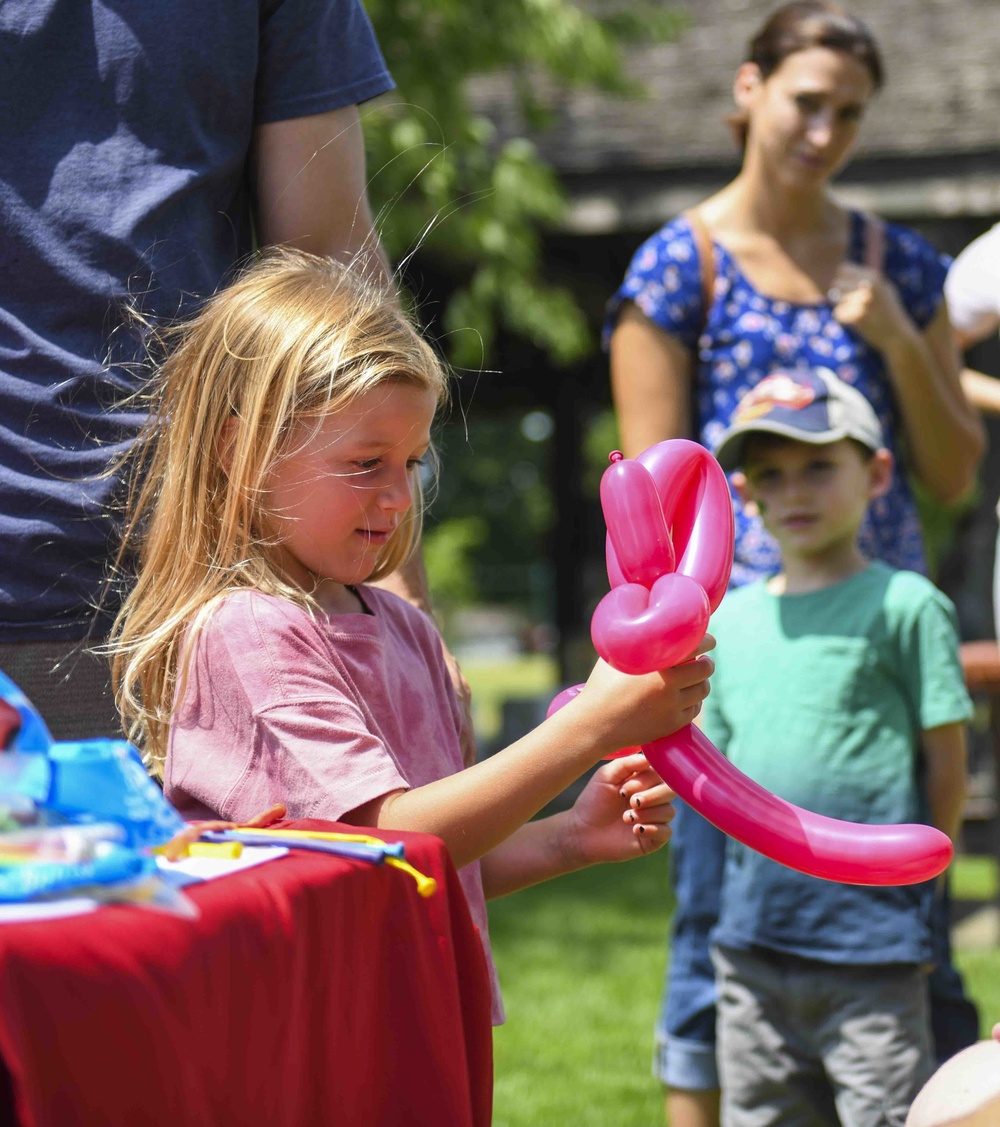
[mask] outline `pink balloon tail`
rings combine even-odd
[[[548,707],[546,714],[547,719],[557,711],[577,696],[584,687],[583,683],[566,688],[558,693]],[[603,757],[606,761],[616,759],[642,751],[642,747],[634,746],[628,746],[611,753]]]
[[[954,850],[948,836],[928,825],[877,825],[846,822],[806,811],[766,791],[736,769],[695,726],[690,726],[642,748],[652,767],[677,794],[722,831],[765,856],[792,869],[827,880],[866,886],[914,884],[937,877],[949,864]]]

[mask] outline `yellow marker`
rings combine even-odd
[[[314,840],[334,842],[350,842],[382,846],[386,844],[384,840],[370,835],[315,831],[307,831],[284,829],[246,828],[237,832],[280,838]],[[385,854],[383,862],[410,874],[416,880],[419,896],[428,897],[437,892],[437,883],[435,879],[420,872],[404,860]]]
[[[407,862],[398,858],[387,856],[384,859],[384,863],[407,873],[415,879],[419,896],[427,898],[437,892],[437,880],[420,872]]]
[[[195,841],[188,846],[189,856],[216,859],[237,859],[242,856],[243,844],[238,841],[216,843]]]
[[[237,859],[242,856],[243,846],[241,842],[235,841],[231,842],[213,843],[196,841],[186,843],[177,855],[169,859],[172,863],[190,856],[219,859]],[[165,847],[159,846],[150,851],[155,855],[164,855],[167,851]]]

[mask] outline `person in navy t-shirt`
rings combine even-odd
[[[106,687],[107,662],[82,655],[82,641],[101,637],[115,598],[95,617],[114,547],[115,480],[105,470],[127,447],[142,421],[142,404],[126,400],[141,385],[137,365],[144,348],[128,322],[128,306],[150,323],[182,317],[213,292],[255,244],[292,243],[312,252],[348,257],[368,250],[369,268],[382,269],[367,202],[363,141],[357,105],[393,88],[361,0],[260,0],[235,4],[216,0],[129,0],[111,5],[38,0],[0,5],[0,492],[0,666],[25,689],[62,739],[121,730]]]

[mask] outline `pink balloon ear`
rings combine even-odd
[[[622,572],[617,560],[610,534],[606,535],[606,565],[610,587],[613,589],[627,582],[625,577]]]
[[[678,558],[676,568],[678,573],[690,576],[704,587],[713,611],[718,607],[727,590],[732,566],[735,536],[732,502],[726,477],[715,458],[703,447],[693,441],[677,439],[661,442],[644,451],[637,460],[647,468],[654,481]]]
[[[732,500],[727,479],[720,465],[707,451],[703,451],[700,501],[691,532],[677,571],[696,579],[704,588],[713,612],[720,604],[728,588],[734,554],[735,530]]]
[[[648,588],[662,575],[674,570],[675,558],[673,545],[653,478],[640,462],[619,458],[603,473],[600,489],[601,501],[609,536],[618,568],[627,582],[636,583]]]

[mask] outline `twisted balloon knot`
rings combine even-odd
[[[610,453],[609,458],[609,462],[613,464],[618,462],[624,459],[624,456],[622,452],[618,450],[615,450]]]

